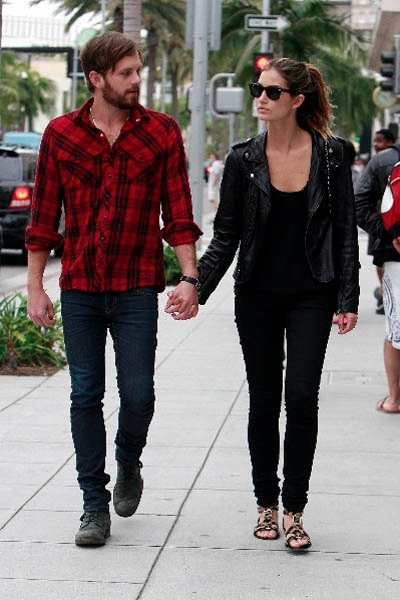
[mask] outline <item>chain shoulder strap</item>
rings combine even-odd
[[[333,152],[332,151],[329,147],[328,140],[326,139],[324,140],[325,152],[326,165],[327,179],[328,203],[330,214],[332,211],[332,197],[331,192],[330,171],[330,167],[329,152]]]

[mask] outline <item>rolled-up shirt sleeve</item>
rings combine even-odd
[[[161,232],[163,238],[171,247],[189,243],[195,243],[203,233],[193,219],[191,196],[187,173],[186,158],[181,134],[177,124],[172,118],[169,122],[168,145],[165,155],[164,182],[162,196],[162,218],[164,226]]]
[[[40,250],[51,250],[58,247],[63,242],[63,237],[58,231],[60,221],[62,205],[62,190],[60,182],[59,166],[52,150],[54,141],[50,122],[44,133],[39,153],[31,210],[31,220],[26,230],[25,239],[26,248],[31,251]]]

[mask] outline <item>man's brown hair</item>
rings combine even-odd
[[[85,44],[80,53],[80,59],[88,88],[92,93],[95,89],[89,79],[89,72],[95,71],[103,76],[110,70],[113,71],[117,62],[126,56],[134,56],[136,53],[141,57],[140,51],[132,38],[125,34],[119,32],[111,31],[94,37]]]

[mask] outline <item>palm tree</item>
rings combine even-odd
[[[142,0],[123,0],[123,28],[125,33],[129,35],[134,39],[138,41],[140,40],[141,21],[142,7]]]
[[[185,0],[109,0],[107,7],[108,13],[108,20],[116,30],[121,30],[119,19],[121,7],[123,11],[122,23],[124,32],[131,36],[136,40],[140,41],[141,24],[143,19],[143,29],[147,30],[145,46],[145,58],[148,66],[147,93],[147,105],[152,108],[157,66],[162,48],[168,56],[170,46],[169,42],[173,37],[175,41],[171,48],[177,47],[175,43],[178,39],[184,54],[185,11],[186,5]],[[67,24],[67,28],[71,27],[79,17],[88,12],[99,13],[101,8],[101,0],[50,0],[58,5],[58,11],[64,11],[71,16]],[[177,86],[173,92],[175,108],[177,104]],[[31,0],[31,4],[38,4],[43,0]]]
[[[33,129],[33,118],[38,115],[39,111],[47,112],[53,109],[55,105],[55,85],[53,81],[43,77],[37,72],[29,68],[28,63],[18,58],[14,52],[3,51],[0,73],[0,117],[3,127],[15,127],[19,129],[24,129],[26,120],[29,129]]]
[[[24,121],[21,125],[21,129],[27,129],[31,132],[34,128],[33,124],[34,118],[38,116],[39,112],[48,113],[54,109],[55,103],[55,99],[56,87],[54,82],[48,79],[43,77],[35,70],[27,69],[24,74],[20,79],[18,87],[19,89],[19,102]]]
[[[57,13],[65,12],[68,16],[69,13],[71,16],[67,24],[67,29],[71,27],[80,17],[89,13],[100,13],[100,0],[49,0],[58,5],[56,12]],[[30,3],[32,6],[40,4],[43,0],[31,0]]]
[[[345,17],[336,15],[330,9],[329,4],[323,0],[271,0],[271,14],[279,14],[285,17],[290,23],[288,27],[280,32],[270,34],[270,39],[276,56],[289,56],[297,60],[313,62],[320,68],[332,89],[333,100],[336,106],[336,121],[338,129],[347,135],[361,128],[363,123],[369,122],[376,110],[372,102],[373,79],[362,74],[366,59],[365,44],[361,36],[346,24]],[[243,31],[244,14],[261,12],[261,0],[245,7],[241,0],[224,0],[221,51],[209,60],[211,73],[227,70],[237,73],[236,82],[245,85],[252,77],[252,53],[260,48],[261,34]],[[251,114],[251,102],[249,97],[248,115]],[[347,85],[350,80],[352,85]]]
[[[160,58],[160,51],[165,51],[167,58],[178,43],[183,50],[184,42],[185,20],[185,4],[184,0],[158,0],[158,3],[143,1],[143,23],[144,27],[147,31],[146,44],[146,60],[149,70],[147,84],[147,106],[153,107],[153,99],[157,65]],[[177,96],[177,85],[174,90],[175,100]]]

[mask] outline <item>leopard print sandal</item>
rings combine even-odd
[[[284,514],[293,518],[293,523],[285,531],[284,522],[283,524],[283,528],[286,540],[286,546],[293,551],[297,551],[306,550],[312,546],[311,542],[310,537],[303,527],[302,517],[303,513],[301,512],[290,512],[284,509]],[[303,540],[307,543],[305,543],[300,546],[293,546],[292,543],[294,541],[299,542]]]
[[[278,505],[266,507],[258,506],[258,510],[259,516],[257,523],[253,531],[253,535],[258,539],[265,540],[275,540],[279,538],[280,534],[279,527],[277,522],[274,518],[273,511],[279,511]],[[271,531],[277,534],[272,537],[268,537],[260,535],[258,533],[265,531]]]

